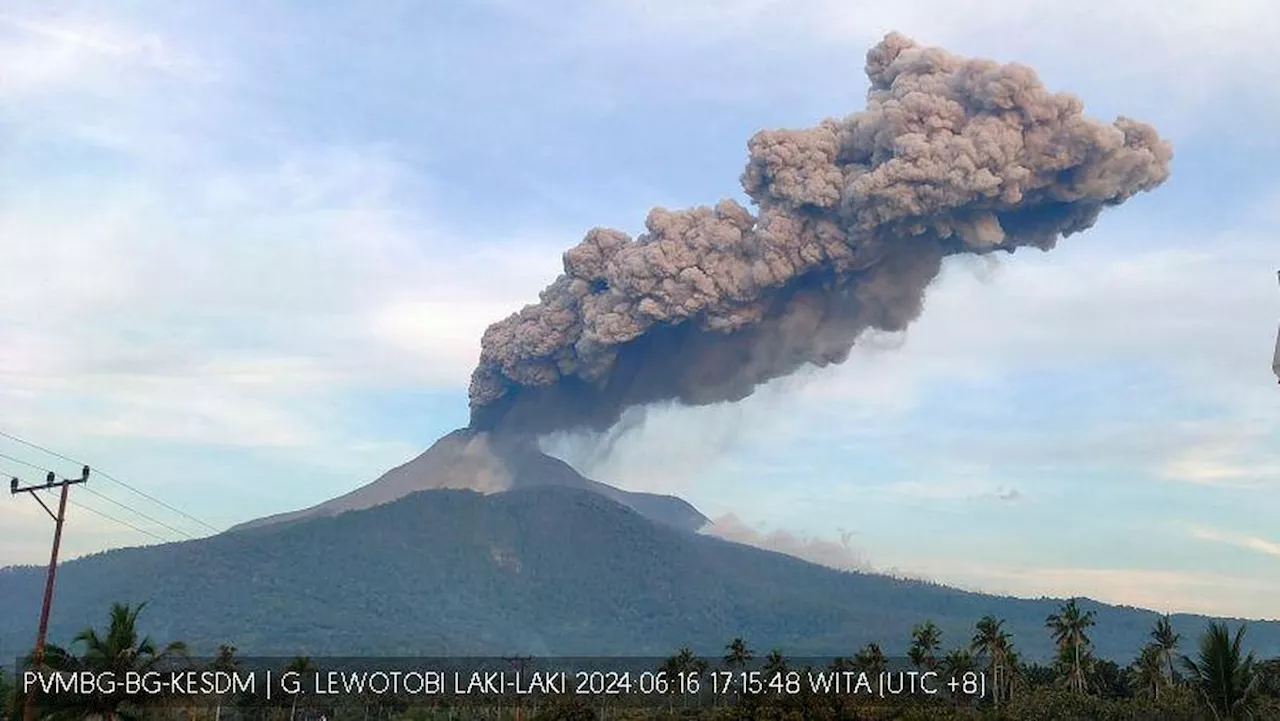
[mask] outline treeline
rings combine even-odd
[[[685,647],[651,670],[665,681],[658,692],[645,696],[492,698],[477,702],[449,704],[372,695],[323,699],[301,696],[279,699],[269,706],[246,696],[192,698],[122,693],[38,696],[36,717],[55,721],[147,719],[171,721],[426,721],[439,718],[586,719],[695,718],[718,719],[1089,719],[1214,720],[1280,719],[1280,659],[1258,660],[1245,647],[1246,628],[1214,623],[1197,639],[1184,641],[1166,616],[1157,620],[1133,662],[1124,666],[1095,655],[1090,635],[1096,620],[1072,599],[1044,619],[1057,652],[1050,664],[1024,660],[1003,620],[990,615],[977,621],[971,637],[950,642],[929,619],[913,628],[908,648],[884,650],[876,642],[817,667],[811,659],[789,659],[779,648],[760,654],[741,638],[731,640],[720,657],[704,658]],[[143,606],[113,605],[106,629],[88,628],[75,636],[69,649],[51,644],[45,651],[44,668],[56,671],[145,671],[188,656],[182,642],[159,644],[137,633],[137,618]],[[887,699],[872,691],[886,674],[900,678],[930,678],[937,693],[904,694]],[[864,681],[866,691],[835,693],[784,680],[831,673]],[[0,672],[0,721],[22,718],[24,699],[10,675]],[[234,671],[241,663],[233,646],[223,645],[210,668]],[[298,657],[289,668],[301,672],[316,670],[310,658]],[[700,679],[693,689],[675,679]]]

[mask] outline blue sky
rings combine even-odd
[[[1032,64],[1051,88],[1079,93],[1093,116],[1129,115],[1153,123],[1175,146],[1172,178],[1051,252],[952,262],[929,294],[924,315],[903,337],[873,337],[843,365],[782,380],[736,406],[650,410],[605,459],[564,438],[553,449],[593,477],[630,488],[678,493],[720,521],[724,534],[847,563],[1015,595],[1079,595],[1161,609],[1280,619],[1280,393],[1269,367],[1280,310],[1277,255],[1280,72],[1268,53],[1280,30],[1280,7],[1247,0],[1161,2],[924,0],[867,5],[827,0],[516,2],[380,2],[376,9],[286,1],[238,15],[213,2],[17,2],[0,12],[0,382],[0,428],[84,460],[217,527],[315,503],[367,482],[467,421],[466,384],[484,327],[526,304],[560,271],[560,254],[594,225],[638,232],[650,206],[684,207],[738,196],[747,138],[758,128],[806,126],[862,108],[864,52],[890,29],[961,53]],[[44,562],[49,522],[27,498],[0,502],[0,564]],[[75,507],[65,544],[73,555],[152,539]],[[206,529],[105,481],[93,489],[195,536]],[[76,500],[170,539],[178,536],[87,492]],[[0,439],[0,452],[74,475],[71,465]],[[30,470],[0,458],[4,473]]]

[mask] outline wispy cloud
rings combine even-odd
[[[1280,542],[1271,541],[1261,537],[1237,533],[1225,532],[1209,528],[1195,527],[1191,531],[1191,536],[1196,539],[1226,544],[1253,551],[1273,556],[1280,557]]]
[[[73,91],[101,92],[126,80],[126,72],[155,72],[187,83],[213,80],[213,69],[195,56],[177,50],[171,42],[154,33],[142,32],[99,18],[62,17],[45,19],[36,19],[9,14],[0,14],[0,59],[8,70],[0,81],[0,99]]]
[[[728,540],[790,555],[817,564],[840,570],[870,570],[870,564],[865,552],[852,544],[855,533],[843,531],[838,539],[829,539],[795,534],[781,529],[765,530],[753,527],[732,513],[715,518],[702,532]]]
[[[1162,466],[1161,475],[1168,480],[1208,486],[1249,490],[1274,489],[1280,481],[1280,461],[1262,441],[1259,432],[1236,428],[1237,433],[1229,437],[1210,438],[1178,451]]]

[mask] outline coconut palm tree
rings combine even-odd
[[[754,654],[747,646],[745,642],[742,638],[735,638],[731,643],[726,646],[726,654],[723,659],[726,665],[732,668],[742,669],[748,662],[754,658]]]
[[[211,665],[212,671],[227,672],[234,672],[241,667],[241,663],[235,656],[237,650],[234,646],[223,644],[219,646],[218,653]],[[220,721],[222,708],[224,700],[223,695],[218,695],[216,704],[214,721]]]
[[[748,647],[743,639],[739,637],[734,639],[731,643],[726,646],[726,653],[722,660],[729,669],[742,670],[748,662],[754,659],[754,654]],[[736,688],[739,684],[731,678],[730,685],[735,688],[735,693],[742,691],[746,688]]]
[[[966,673],[976,670],[976,664],[970,652],[963,648],[954,648],[945,654],[939,663],[944,674],[952,678],[960,678]]]
[[[1181,636],[1172,630],[1170,615],[1167,614],[1158,619],[1150,634],[1150,636],[1159,650],[1162,661],[1168,672],[1168,679],[1171,684],[1176,681],[1174,667],[1175,652]]]
[[[128,674],[142,674],[171,667],[173,662],[182,662],[186,656],[186,645],[180,642],[173,642],[160,647],[149,637],[138,637],[137,620],[146,603],[133,606],[118,603],[111,606],[108,628],[103,634],[89,626],[74,637],[73,644],[84,646],[79,657],[54,644],[45,648],[45,662],[50,670],[62,672],[88,671],[96,675],[109,673],[122,680]],[[76,694],[45,697],[48,713],[40,716],[51,719],[82,719],[91,717],[107,721],[138,719],[144,708],[162,700],[162,696],[140,693],[128,693],[121,687],[110,693]]]
[[[705,672],[708,665],[706,661],[696,656],[688,647],[680,649],[677,654],[667,659],[662,666],[661,670],[666,671],[669,675],[697,673]]]
[[[309,656],[295,656],[286,667],[286,671],[296,673],[300,675],[315,671],[315,665]],[[292,695],[290,717],[290,721],[294,721],[296,714],[299,694],[296,693]]]
[[[763,669],[763,674],[767,679],[786,674],[789,669],[786,661],[780,649],[773,649],[766,657]]]
[[[1194,660],[1186,656],[1181,657],[1182,666],[1188,673],[1191,684],[1216,719],[1237,721],[1251,718],[1258,699],[1258,677],[1255,667],[1256,663],[1252,654],[1244,655],[1241,647],[1246,626],[1242,625],[1233,636],[1225,623],[1211,623],[1200,639],[1198,659]]]
[[[673,704],[675,695],[681,694],[683,690],[698,687],[693,684],[701,684],[702,676],[708,669],[708,663],[694,654],[689,648],[683,647],[675,655],[666,659],[659,670],[665,674],[672,697]]]
[[[978,667],[976,662],[968,648],[957,647],[947,652],[939,661],[939,667],[942,674],[953,680],[964,681],[966,675],[976,671]],[[966,705],[972,705],[975,700],[971,697],[967,697],[961,694],[957,695],[952,688],[952,700],[957,703],[962,703]]]
[[[1135,681],[1135,687],[1139,690],[1150,695],[1154,699],[1159,699],[1161,690],[1165,683],[1163,652],[1163,648],[1157,641],[1144,646],[1138,658],[1133,665],[1132,670]]]
[[[989,615],[984,617],[977,623],[976,632],[971,641],[970,648],[971,652],[987,660],[987,670],[992,682],[994,698],[998,706],[1001,697],[1007,694],[1011,674],[1014,663],[1014,655],[1011,636],[1002,627],[1005,620]]]
[[[868,644],[855,655],[853,663],[857,670],[872,675],[879,674],[887,668],[887,659],[879,645],[873,642]]]
[[[1058,613],[1050,614],[1046,619],[1046,627],[1052,631],[1054,640],[1059,650],[1058,660],[1067,670],[1067,686],[1079,693],[1084,693],[1087,689],[1086,669],[1090,659],[1091,641],[1087,634],[1087,629],[1095,624],[1093,611],[1083,612],[1077,604],[1076,599],[1072,598],[1061,606]]]
[[[937,664],[937,652],[940,647],[941,631],[932,620],[928,620],[923,624],[915,626],[912,631],[912,641],[908,651],[908,657],[913,665],[922,670],[933,670]]]

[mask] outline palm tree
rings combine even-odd
[[[689,680],[696,679],[700,684],[702,675],[707,671],[708,663],[694,654],[689,648],[685,647],[679,650],[677,654],[665,660],[659,670],[666,674],[670,691],[673,695],[682,693],[682,689],[686,689],[691,687]]]
[[[970,652],[966,649],[957,647],[946,653],[940,663],[941,669],[946,676],[953,678],[960,678],[966,673],[976,670],[976,665]]]
[[[671,675],[697,673],[705,672],[708,665],[706,661],[697,657],[688,647],[680,649],[676,654],[665,661],[661,669]]]
[[[726,648],[727,653],[724,657],[724,661],[729,667],[741,669],[748,662],[754,658],[754,654],[747,646],[742,638],[735,638]]]
[[[1157,641],[1144,646],[1132,669],[1137,688],[1149,693],[1153,699],[1159,699],[1161,688],[1165,682],[1163,656],[1163,648]]]
[[[766,657],[763,669],[763,675],[768,679],[786,674],[789,669],[781,650],[774,648]]]
[[[1077,604],[1076,599],[1073,598],[1061,606],[1058,613],[1050,614],[1046,619],[1046,627],[1052,631],[1054,640],[1059,650],[1059,662],[1068,669],[1067,677],[1068,687],[1082,694],[1087,690],[1086,670],[1089,660],[1091,642],[1085,631],[1095,623],[1093,611],[1083,612]]]
[[[988,672],[992,680],[993,696],[997,704],[1007,689],[1007,677],[1010,673],[1014,658],[1011,636],[1002,628],[1004,621],[989,615],[982,618],[976,626],[976,632],[971,641],[970,650],[979,656],[987,659]]]
[[[1225,623],[1211,623],[1200,639],[1198,661],[1185,656],[1180,657],[1182,665],[1189,674],[1191,684],[1216,719],[1249,719],[1257,701],[1258,677],[1255,668],[1256,663],[1252,654],[1242,655],[1242,643],[1246,628],[1243,624],[1233,637]]]
[[[726,654],[723,658],[724,663],[731,669],[735,669],[742,670],[748,662],[754,658],[754,654],[747,646],[743,639],[739,637],[734,639],[731,643],[726,646]],[[737,686],[736,682],[731,680],[730,685]],[[745,691],[745,686],[741,689]]]
[[[968,649],[960,647],[956,647],[946,653],[940,661],[939,665],[942,674],[953,680],[963,681],[967,674],[977,671],[977,666],[973,657]],[[967,698],[962,695],[957,695],[953,688],[952,693],[953,702],[973,703],[973,698]]]
[[[877,643],[871,642],[858,652],[853,659],[854,666],[860,671],[874,676],[884,671],[887,665],[887,659]]]
[[[178,641],[159,647],[148,637],[139,638],[136,620],[146,604],[133,605],[112,604],[107,631],[101,634],[90,626],[74,636],[73,643],[83,645],[83,653],[78,657],[61,647],[50,645],[45,648],[46,665],[53,671],[67,672],[88,671],[95,674],[111,673],[117,678],[124,678],[128,674],[143,674],[163,668],[174,661],[186,658],[186,645]],[[79,719],[94,717],[107,721],[138,718],[145,706],[159,702],[161,697],[142,693],[127,693],[122,687],[115,693],[79,694],[47,698],[51,712],[44,717],[55,719]]]
[[[212,670],[224,672],[233,672],[240,668],[241,664],[235,656],[237,650],[234,646],[223,644],[219,646],[218,653],[212,664]],[[223,699],[222,694],[217,697],[217,704],[215,710],[215,721],[220,721]]]
[[[927,620],[924,624],[915,626],[912,631],[912,641],[908,653],[908,658],[918,669],[931,670],[937,666],[937,652],[940,646],[941,631],[932,620]]]
[[[226,644],[219,645],[218,653],[213,663],[213,669],[223,671],[233,671],[241,667],[241,663],[235,656],[238,649],[234,646]]]
[[[1174,653],[1181,637],[1172,630],[1170,615],[1166,614],[1157,620],[1156,624],[1150,634],[1158,649],[1164,665],[1168,671],[1168,679],[1171,684],[1175,682],[1174,659]]]
[[[286,672],[293,672],[301,675],[315,670],[315,666],[309,656],[295,656],[290,662],[286,668]],[[298,694],[294,693],[292,697],[290,716],[290,721],[293,721],[296,715],[298,698]]]

